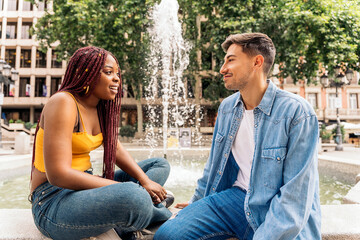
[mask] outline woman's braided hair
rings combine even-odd
[[[87,96],[91,94],[100,79],[101,71],[104,66],[108,54],[114,57],[117,64],[119,63],[113,54],[101,48],[91,46],[78,49],[70,59],[65,74],[64,79],[58,91],[59,92],[65,91],[70,93],[75,96]],[[115,166],[117,141],[117,130],[119,122],[120,112],[122,87],[121,82],[120,68],[119,68],[120,84],[120,88],[114,100],[100,100],[97,106],[98,116],[103,137],[104,156],[103,157],[103,176],[109,179],[113,179]],[[33,165],[34,167],[36,134],[39,127],[39,122],[38,124],[35,135],[33,151]]]

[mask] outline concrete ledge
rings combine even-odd
[[[350,205],[347,204],[343,205],[321,205],[322,213],[322,240],[360,240],[360,205],[356,204],[352,204]],[[31,240],[43,240],[47,239],[37,229],[33,221],[31,211],[30,209],[0,209],[0,240],[18,240],[22,239]],[[88,239],[107,240],[114,240],[119,239],[114,231],[112,230],[95,238],[90,238]],[[150,230],[156,231],[157,227]]]
[[[322,215],[322,239],[325,240],[360,240],[360,205],[356,204],[347,204],[343,205],[321,205]]]
[[[357,184],[349,190],[349,191],[343,199],[343,203],[346,204],[360,204],[360,182],[357,182]]]

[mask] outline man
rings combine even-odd
[[[276,51],[271,39],[267,35],[259,33],[246,33],[229,36],[222,45],[226,55],[220,72],[224,77],[225,88],[240,91],[223,100],[219,108],[210,155],[202,177],[199,181],[194,195],[188,204],[180,204],[184,209],[173,219],[166,222],[155,235],[155,239],[227,239],[231,238],[242,239],[321,239],[320,226],[321,219],[318,186],[317,158],[318,124],[317,118],[312,108],[303,98],[277,88],[267,77],[274,61]]]

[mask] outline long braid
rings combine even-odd
[[[66,91],[76,96],[86,96],[92,93],[100,78],[101,70],[105,63],[108,54],[112,55],[118,65],[118,62],[114,55],[107,51],[101,48],[91,46],[78,49],[71,58],[68,64],[64,78],[58,92]],[[98,111],[98,116],[103,137],[104,154],[103,161],[103,175],[109,179],[113,179],[116,159],[117,135],[117,130],[119,123],[121,100],[122,85],[121,80],[120,69],[119,67],[120,85],[119,90],[114,100],[100,100],[97,107]],[[35,154],[36,136],[39,126],[39,120],[36,131],[34,141],[32,164],[32,169],[34,166]]]

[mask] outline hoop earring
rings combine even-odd
[[[86,95],[87,94],[89,90],[89,86],[86,86],[82,89],[86,89],[85,94]]]

